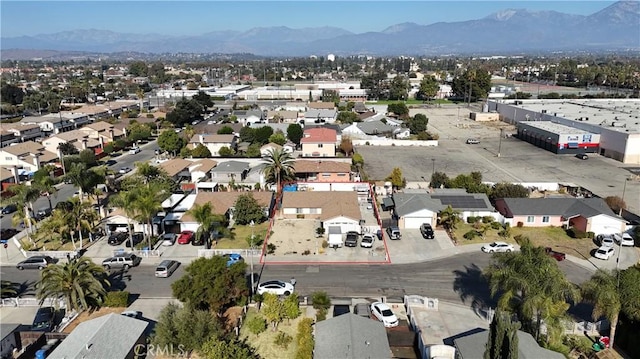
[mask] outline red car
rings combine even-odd
[[[186,230],[181,232],[177,240],[177,243],[180,244],[189,244],[193,238],[195,232]]]
[[[551,248],[550,247],[546,247],[545,250],[546,253],[550,256],[554,258],[558,261],[563,261],[566,257],[566,255],[565,254],[561,252],[555,251]]]

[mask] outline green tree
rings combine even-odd
[[[17,209],[15,216],[16,221],[22,221],[29,229],[27,233],[29,240],[32,229],[33,220],[30,215],[33,211],[33,204],[40,196],[40,191],[35,187],[24,184],[11,185],[10,191],[13,195],[10,199],[11,203],[16,205]]]
[[[418,93],[416,95],[417,99],[424,100],[428,100],[433,99],[436,95],[439,89],[439,84],[434,76],[425,76],[421,81]]]
[[[541,324],[544,319],[548,329],[547,342],[557,342],[559,338],[554,335],[558,333],[557,326],[569,307],[568,303],[577,301],[580,294],[578,288],[568,281],[554,260],[545,253],[544,248],[534,246],[525,238],[520,241],[520,251],[504,253],[494,256],[494,261],[485,272],[492,296],[499,295],[498,306],[502,309],[511,309],[517,314],[525,330],[529,332],[539,341]]]
[[[435,188],[440,188],[446,184],[449,180],[448,176],[445,173],[437,171],[432,174],[430,181],[430,187]]]
[[[152,134],[152,130],[148,124],[141,124],[137,122],[133,122],[127,128],[127,140],[133,143],[137,143],[140,140],[144,140],[150,138]]]
[[[232,128],[228,126],[222,126],[217,132],[217,134],[233,134],[234,132],[233,128]]]
[[[36,285],[37,295],[41,305],[46,298],[61,298],[65,301],[67,310],[86,310],[99,308],[106,294],[105,287],[109,285],[104,270],[86,257],[72,258],[68,263],[50,265],[43,269],[39,280]]]
[[[97,159],[93,150],[89,149],[85,149],[85,150],[80,151],[79,156],[80,161],[86,165],[87,167],[91,167],[97,164]]]
[[[147,185],[157,179],[162,175],[160,174],[166,174],[162,168],[152,165],[148,162],[135,162],[136,170],[136,175],[141,176],[145,185]]]
[[[291,141],[297,145],[299,145],[301,140],[303,136],[303,131],[302,127],[298,124],[290,124],[287,128],[287,138]]]
[[[204,91],[198,91],[198,93],[192,97],[192,99],[199,103],[205,109],[213,106],[214,104],[212,100],[211,96],[207,95]]]
[[[175,131],[171,130],[164,130],[159,136],[157,141],[160,149],[167,152],[175,154],[180,151],[180,149],[184,146],[185,142]]]
[[[255,142],[259,143],[264,144],[268,143],[270,138],[274,133],[272,128],[268,126],[257,127],[254,133],[255,135]]]
[[[283,303],[277,295],[269,293],[265,293],[263,299],[261,311],[265,318],[272,326],[273,332],[277,331],[278,324],[282,322],[282,321],[286,316],[285,308]]]
[[[449,205],[439,213],[439,219],[441,224],[446,230],[450,231],[456,229],[458,224],[462,221],[461,215],[459,211],[455,210]]]
[[[66,221],[67,227],[70,231],[70,235],[73,239],[73,234],[77,234],[80,243],[79,248],[83,248],[83,241],[84,237],[83,234],[91,229],[98,215],[89,201],[83,201],[81,198],[73,197],[68,201],[70,205],[68,212],[65,212],[64,220]]]
[[[418,133],[426,131],[428,122],[428,118],[423,114],[416,114],[415,116],[408,121],[408,126],[412,134],[418,134]]]
[[[265,216],[263,206],[255,199],[251,193],[247,193],[239,196],[236,201],[234,207],[234,218],[237,224],[242,225],[246,225],[252,222],[256,223],[260,223],[265,220]]]
[[[475,100],[485,98],[491,89],[491,74],[486,70],[478,68],[468,68],[464,73],[454,78],[452,85],[452,90],[456,95],[467,98],[471,101],[471,99]],[[471,91],[469,98],[469,88]]]
[[[179,300],[198,309],[209,310],[220,315],[230,306],[238,303],[242,298],[246,298],[249,293],[245,276],[246,266],[243,262],[227,267],[227,260],[219,256],[214,256],[210,258],[199,258],[191,262],[185,269],[185,274],[178,280],[172,284],[173,296]]]
[[[385,180],[391,182],[394,188],[398,189],[400,188],[404,188],[406,184],[406,179],[403,177],[401,169],[397,167],[395,167],[392,172]]]
[[[387,107],[387,112],[389,113],[393,113],[401,118],[404,118],[408,116],[409,112],[409,110],[405,103],[399,102],[397,103],[390,103]]]
[[[182,99],[177,102],[175,107],[173,111],[169,112],[166,117],[167,121],[173,123],[175,127],[182,127],[190,123],[195,120],[202,120],[203,118],[202,114],[204,109],[202,105],[197,101],[193,99],[189,100],[185,99]]]
[[[199,225],[198,229],[195,234],[198,240],[204,235],[211,232],[214,228],[216,222],[220,223],[219,217],[214,214],[214,210],[213,205],[209,202],[201,204],[196,204],[186,213],[190,214]]]
[[[249,158],[256,158],[261,157],[261,145],[257,143],[252,143],[254,144],[249,145],[246,152],[245,151],[245,156]]]
[[[199,352],[204,359],[260,359],[260,357],[252,346],[244,340],[241,341],[237,339],[212,338],[205,342]]]
[[[268,138],[269,143],[273,143],[277,144],[281,146],[285,144],[287,140],[285,136],[282,132],[277,132],[272,135]]]
[[[494,201],[500,198],[529,198],[529,190],[525,187],[519,184],[515,184],[506,182],[497,183],[492,187],[491,192],[489,197]]]
[[[135,61],[129,65],[129,74],[139,77],[143,77],[147,75],[147,64],[143,61]]]
[[[358,116],[355,112],[349,111],[340,111],[337,116],[336,121],[343,124],[351,124],[354,122],[360,122]]]
[[[191,151],[191,155],[195,158],[209,158],[211,157],[211,153],[207,146],[202,145],[204,144],[199,144]]]
[[[364,160],[361,154],[357,153],[354,153],[352,157],[352,165],[357,166],[355,167],[361,168],[364,163]]]
[[[405,77],[401,75],[396,75],[391,82],[389,89],[389,100],[407,100],[408,96],[408,91],[410,87],[409,81]]]
[[[226,146],[224,146],[220,148],[218,152],[219,156],[224,157],[232,157],[235,153],[236,152],[232,149]]]
[[[62,154],[66,156],[71,155],[75,155],[79,153],[78,149],[72,144],[68,142],[62,142],[58,145],[58,149],[62,152]]]
[[[288,321],[298,318],[302,314],[299,305],[299,299],[297,293],[292,293],[284,300],[283,304],[285,316]]]
[[[622,307],[621,294],[626,289],[618,287],[618,276],[621,274],[617,271],[610,271],[602,269],[598,269],[589,280],[581,285],[582,296],[585,301],[593,305],[592,316],[594,320],[598,320],[600,317],[604,316],[610,324],[610,346],[613,347],[618,319]]]
[[[154,235],[152,221],[157,214],[163,210],[162,203],[166,196],[166,195],[161,187],[154,183],[151,183],[146,186],[140,187],[132,190],[134,199],[133,206],[133,211],[135,214],[135,219],[143,223],[146,223],[145,234],[147,240],[148,248],[151,249],[151,239]]]
[[[266,165],[262,168],[262,172],[265,176],[265,179],[268,184],[276,184],[276,192],[281,192],[281,182],[295,179],[295,172],[294,167],[295,161],[291,154],[280,149],[269,149],[264,157],[263,155],[263,163]]]
[[[242,127],[239,133],[240,141],[243,142],[253,143],[255,139],[255,129],[251,127],[247,126],[243,127]]]
[[[483,357],[486,359],[518,359],[518,336],[519,324],[511,320],[509,313],[505,313],[498,309],[495,313],[489,329],[489,334],[488,339]]]

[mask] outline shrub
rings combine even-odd
[[[331,301],[327,293],[323,291],[316,291],[318,292],[313,292],[311,296],[313,308],[318,309],[325,308],[323,309],[328,309],[331,305]]]
[[[310,255],[311,253],[311,251],[307,249],[308,250],[303,251],[302,254],[303,255]]]
[[[367,140],[365,143],[366,146],[369,146],[370,144],[369,140],[368,142]]]
[[[474,239],[475,237],[479,236],[479,234],[478,232],[474,230],[469,230],[471,231],[466,232],[463,236],[465,239],[470,240]]]
[[[307,359],[312,358],[313,354],[314,344],[314,340],[312,332],[313,320],[310,318],[304,318],[299,322],[298,327],[296,338],[298,346],[297,345],[297,350],[295,355],[295,359]]]
[[[572,227],[567,230],[567,235],[569,235],[571,237],[576,239],[587,238],[587,234],[586,232],[581,230],[574,227]]]
[[[490,216],[483,216],[482,218],[482,222],[485,223],[485,224],[494,222],[494,218]]]
[[[258,335],[266,330],[267,326],[267,322],[266,321],[263,317],[258,315],[247,320],[246,325],[250,332],[256,335]]]
[[[277,247],[272,243],[268,243],[267,246],[267,254],[271,254],[275,253],[275,251]]]
[[[467,223],[470,224],[476,223],[478,221],[478,217],[474,216],[471,216],[467,217]]]
[[[289,344],[290,344],[293,339],[291,336],[283,332],[279,332],[276,336],[274,340],[274,344],[285,349],[287,349]]]
[[[494,222],[496,221],[490,223],[492,224],[490,225],[492,229],[496,230],[500,230],[502,229],[502,225],[498,222]]]
[[[330,245],[329,244],[327,240],[323,240],[322,243],[322,248],[326,248]]]
[[[595,237],[595,233],[591,231],[590,231],[586,233],[587,237],[587,238],[592,239],[596,238]]]
[[[111,291],[107,293],[103,305],[105,307],[128,307],[129,291]]]
[[[321,308],[316,311],[316,321],[322,321],[326,319],[328,311],[328,309],[322,308]]]

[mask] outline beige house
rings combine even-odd
[[[235,150],[236,144],[236,136],[232,134],[217,134],[213,135],[201,134],[195,134],[191,139],[188,146],[192,149],[196,147],[201,144],[207,147],[211,153],[212,157],[218,157],[220,156],[219,152],[222,147],[227,147]]]
[[[16,123],[8,123],[6,124],[2,124],[2,130],[8,132],[13,133],[15,137],[19,138],[20,143],[25,141],[34,140],[43,136],[43,133],[39,125],[34,123],[30,124]]]
[[[79,130],[88,135],[88,137],[98,140],[102,139],[103,143],[109,143],[114,141],[126,135],[125,134],[124,131],[118,129],[113,125],[107,122],[103,121],[99,121],[85,126],[79,129]]]
[[[333,161],[327,160],[295,160],[294,167],[296,177],[299,181],[310,182],[351,182],[351,164],[344,162]]]
[[[46,164],[58,162],[58,154],[46,150],[43,145],[32,141],[25,142],[6,147],[0,149],[0,166],[8,168],[16,168],[20,169],[20,174],[28,174],[36,171]]]
[[[42,142],[46,150],[57,154],[60,143],[69,143],[76,147],[80,151],[86,149],[90,149],[96,152],[96,150],[102,148],[102,141],[89,137],[89,135],[82,131],[78,130],[73,130],[71,131],[57,134],[44,139]]]
[[[362,229],[360,223],[362,217],[358,200],[358,194],[354,191],[304,191],[288,192],[284,191],[282,195],[282,217],[288,219],[307,219],[320,220],[323,228],[327,228],[330,226],[336,226],[341,227],[342,234],[352,230],[360,233]]]
[[[302,147],[302,157],[336,157],[337,132],[335,130],[327,128],[318,127],[305,130],[304,135],[300,142]]]

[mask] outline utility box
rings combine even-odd
[[[337,226],[329,226],[328,229],[328,241],[329,247],[333,248],[337,248],[342,247],[343,243],[341,227]]]

